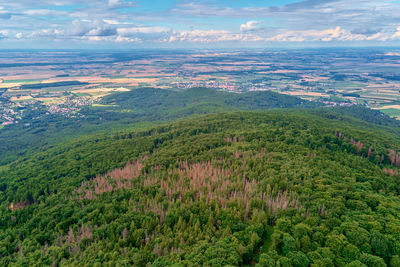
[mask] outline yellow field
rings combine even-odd
[[[329,97],[329,95],[322,93],[316,92],[312,92],[296,91],[290,91],[286,92],[281,92],[281,93],[294,96],[305,96],[322,97]]]
[[[75,90],[72,92],[77,93],[85,93],[91,95],[92,97],[99,98],[107,95],[111,93],[112,92],[123,92],[130,91],[130,89],[122,87],[116,88],[110,88],[98,87],[100,88],[81,89]]]
[[[60,98],[52,97],[54,98],[48,97],[42,97],[40,98],[36,98],[34,99],[42,102],[43,102],[43,104],[47,105],[51,105],[60,103],[62,102],[64,98]]]
[[[19,86],[22,84],[20,83],[1,83],[0,86],[0,88],[6,88]]]
[[[372,109],[399,109],[400,111],[400,105],[386,105],[388,106],[379,107],[375,107]]]
[[[318,77],[312,76],[302,75],[303,80],[309,82],[316,82],[325,80],[329,80],[329,77]]]
[[[23,95],[25,96],[11,97],[10,100],[13,101],[18,101],[25,100],[34,99],[29,95]]]

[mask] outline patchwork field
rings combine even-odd
[[[361,50],[329,49],[322,51],[310,50],[292,50],[270,51],[266,50],[232,51],[223,53],[206,51],[177,51],[176,53],[159,51],[138,51],[109,53],[101,52],[45,52],[37,54],[33,52],[18,52],[0,53],[0,88],[1,104],[6,107],[2,114],[7,118],[6,123],[13,123],[22,108],[30,109],[40,104],[50,107],[56,105],[61,110],[72,108],[78,109],[83,105],[101,104],[101,99],[110,94],[148,87],[177,90],[185,90],[190,88],[203,87],[234,92],[259,91],[273,91],[314,101],[318,101],[330,106],[363,104],[383,111],[397,118],[400,84],[400,52],[392,49]]]

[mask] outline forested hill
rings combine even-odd
[[[99,105],[84,108],[81,112],[85,117],[77,119],[72,119],[59,115],[45,115],[46,111],[39,109],[24,114],[30,119],[17,124],[3,128],[0,132],[0,166],[13,161],[31,151],[54,145],[63,140],[94,133],[110,131],[124,128],[141,127],[145,124],[156,124],[194,115],[214,113],[224,111],[278,108],[298,108],[317,107],[317,104],[294,97],[271,92],[261,92],[231,93],[204,88],[194,88],[183,91],[177,91],[149,88],[142,88],[127,92],[117,93],[105,97]]]
[[[143,130],[82,137],[24,158],[2,167],[0,187],[0,266],[238,266],[242,265],[271,266],[400,266],[400,186],[399,182],[400,148],[400,136],[384,126],[365,122],[345,116],[327,116],[314,111],[300,110],[275,110],[271,111],[223,113],[208,115]]]
[[[193,88],[182,91],[176,91],[153,88],[142,88],[131,91],[113,94],[104,98],[102,102],[109,105],[115,105],[114,110],[128,110],[154,120],[162,120],[186,116],[193,114],[209,113],[224,110],[251,110],[275,108],[294,108],[317,107],[318,104],[295,97],[281,94],[269,91],[263,91],[240,93],[233,93],[207,88]]]

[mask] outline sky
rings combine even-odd
[[[400,1],[378,0],[374,1],[360,0],[89,0],[0,0],[0,49],[20,48],[25,49],[35,48],[52,49],[87,48],[193,48],[260,47],[355,46],[400,46]]]

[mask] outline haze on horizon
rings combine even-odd
[[[10,1],[0,0],[0,49],[19,48],[27,49],[32,48],[56,49],[71,48],[172,48],[199,47],[215,48],[220,47],[276,47],[331,46],[397,46],[400,42],[400,1],[336,0],[271,0],[267,1],[251,0],[155,0],[151,1],[141,0],[95,0],[89,1],[67,0],[28,0]]]

